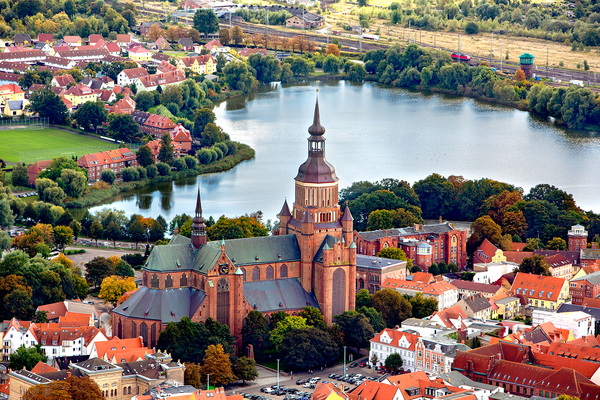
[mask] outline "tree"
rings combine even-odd
[[[553,250],[567,250],[567,244],[565,240],[561,238],[555,236],[552,240],[548,241],[548,243],[546,247],[546,249]]]
[[[200,388],[202,385],[201,375],[200,371],[201,365],[194,363],[185,363],[184,382],[185,385],[190,385],[196,388]]]
[[[340,57],[341,51],[340,53],[340,49],[336,44],[332,43],[331,44],[327,44],[326,49],[326,54],[329,55],[331,54],[337,57]]]
[[[107,121],[108,114],[106,110],[105,105],[102,101],[93,102],[89,101],[81,105],[73,115],[73,117],[81,127],[87,130],[91,128],[96,134],[98,126]]]
[[[104,235],[104,229],[102,225],[99,221],[94,221],[91,226],[88,233],[88,236],[96,241],[96,248],[98,245],[98,239],[102,238]]]
[[[368,348],[369,344],[369,340],[373,338],[375,334],[374,330],[366,316],[356,311],[346,311],[340,315],[334,316],[334,322],[339,325],[344,335],[344,341],[346,346],[352,347],[356,348],[358,353],[363,348]]]
[[[143,111],[149,111],[147,110],[155,105],[155,98],[153,93],[149,91],[142,91],[136,95],[136,109]]]
[[[8,200],[4,199],[0,201],[0,228],[4,229],[12,227],[13,223],[14,223],[15,219]]]
[[[171,135],[167,131],[162,137],[160,143],[160,147],[158,156],[158,160],[162,162],[166,163],[170,165],[173,164],[174,158],[174,151],[172,143]]]
[[[154,160],[153,158],[151,149],[146,145],[144,145],[139,148],[136,154],[136,158],[138,162],[138,164],[142,166],[143,167],[147,167],[150,165],[154,164]]]
[[[255,354],[261,355],[268,338],[269,332],[269,324],[265,316],[261,312],[252,310],[248,314],[244,319],[242,330],[242,333],[244,348],[250,343],[254,348]]]
[[[237,378],[242,380],[244,384],[248,381],[252,381],[256,379],[259,375],[256,369],[256,364],[255,360],[242,356],[236,360],[233,373],[234,372]]]
[[[79,221],[73,220],[69,225],[73,233],[74,239],[77,240],[77,238],[78,238],[82,228],[81,223],[77,222]]]
[[[110,221],[105,231],[107,238],[108,239],[113,241],[113,247],[116,247],[116,240],[120,239],[121,237],[121,229],[119,225],[114,221]]]
[[[249,216],[244,216],[236,218],[229,218],[222,216],[218,221],[207,229],[208,238],[211,240],[243,238],[263,236],[267,236],[270,232],[257,219]]]
[[[11,246],[11,242],[12,242],[10,237],[6,231],[0,231],[0,253],[1,253],[6,250],[8,250]]]
[[[489,215],[485,215],[478,218],[471,224],[471,229],[472,233],[467,242],[467,253],[472,254],[484,240],[487,239],[494,245],[499,245],[502,231],[499,225],[495,223]]]
[[[65,247],[71,245],[73,241],[73,232],[71,228],[66,226],[55,226],[54,229],[54,243],[59,251],[64,251]]]
[[[236,25],[232,28],[231,33],[231,38],[237,47],[243,40],[243,32],[241,28]]]
[[[316,328],[323,329],[326,327],[326,323],[324,322],[324,318],[320,310],[314,307],[309,306],[305,306],[302,311],[299,312],[298,315],[306,320],[306,324]]]
[[[75,160],[69,157],[64,156],[60,156],[52,159],[51,164],[43,171],[38,175],[38,178],[44,178],[49,179],[53,181],[60,182],[61,176],[63,170],[68,169],[84,173],[87,177],[87,173],[85,169],[80,168]]]
[[[126,142],[132,142],[137,140],[141,135],[141,133],[138,125],[130,114],[111,114],[111,117],[108,130],[112,137],[118,140]]]
[[[341,66],[341,62],[338,57],[332,54],[329,54],[325,59],[323,63],[323,72],[332,74],[336,74],[338,73]]]
[[[48,357],[46,356],[41,348],[41,345],[26,347],[23,345],[12,354],[11,353],[9,368],[15,370],[19,370],[24,369],[31,370],[37,363],[41,361],[45,363],[48,361]]]
[[[368,3],[368,0],[359,0],[358,3],[359,7],[366,7]]]
[[[376,310],[372,307],[363,307],[365,306],[356,309],[360,313],[366,316],[369,322],[373,328],[374,332],[379,332],[385,328],[386,326],[385,322],[381,313]]]
[[[222,142],[229,139],[229,135],[222,130],[222,128],[212,123],[207,123],[203,132],[200,140],[200,144],[205,147],[209,147],[214,145],[215,143]]]
[[[362,64],[354,63],[353,64],[350,68],[349,73],[349,77],[352,82],[361,82],[365,79],[366,73],[364,66]]]
[[[400,326],[403,320],[409,318],[412,314],[412,307],[410,303],[406,298],[396,291],[391,289],[382,289],[373,295],[373,307],[382,314],[385,321],[386,321],[387,327],[392,328],[397,325]]]
[[[68,110],[65,104],[61,98],[53,92],[49,85],[43,89],[32,93],[30,97],[30,103],[27,108],[38,114],[42,118],[48,118],[49,124],[61,124],[68,118]]]
[[[358,293],[356,295],[356,308],[358,309],[362,307],[372,307],[373,303],[372,302],[372,297],[368,290],[366,289],[360,289]]]
[[[526,80],[526,76],[524,72],[521,68],[520,68],[516,70],[515,75],[515,80],[519,82]]]
[[[284,320],[277,323],[276,329],[271,330],[270,341],[277,349],[289,333],[295,330],[304,328],[308,327],[304,318],[297,316],[286,316]]]
[[[291,371],[302,370],[315,369],[336,364],[339,359],[339,348],[330,335],[326,332],[316,328],[309,327],[295,330],[288,333],[280,346],[281,352],[284,355],[283,362],[284,369]]]
[[[238,90],[247,93],[254,88],[257,87],[257,81],[253,74],[248,69],[247,64],[240,62],[229,62],[223,70],[225,76],[225,80],[231,90]]]
[[[28,174],[28,167],[23,163],[17,163],[13,168],[13,170],[11,179],[11,183],[15,186],[28,186],[29,184],[28,177],[27,172]]]
[[[216,119],[214,112],[208,108],[204,107],[195,110],[194,115],[194,125],[192,131],[192,136],[195,138],[200,139],[208,123],[214,123]]]
[[[200,32],[206,37],[210,34],[215,32],[219,30],[219,26],[218,19],[216,15],[212,9],[198,9],[194,15],[193,20],[193,27]]]
[[[411,259],[407,257],[405,252],[402,249],[389,247],[381,249],[382,250],[377,253],[377,257],[387,258],[391,259],[402,260],[407,262],[407,268],[411,268],[413,264]]]
[[[129,225],[127,232],[130,237],[136,244],[136,250],[138,247],[138,243],[146,238],[146,230],[139,219],[132,216],[132,220]]]
[[[412,315],[413,318],[425,318],[431,316],[434,312],[438,311],[438,302],[435,298],[431,297],[424,297],[422,293],[418,293],[414,296],[410,297],[410,300]]]
[[[219,41],[223,46],[227,46],[229,44],[230,38],[230,33],[229,29],[225,28],[221,28],[219,32]]]
[[[79,377],[73,376],[69,376],[63,381],[54,381],[48,384],[42,384],[30,387],[24,395],[22,400],[100,400],[104,399],[102,392],[97,384],[93,380],[86,376]]]
[[[111,260],[104,257],[95,257],[86,264],[86,280],[91,283],[97,286],[101,284],[105,278],[111,276],[115,274],[115,268],[114,264]]]
[[[123,277],[115,275],[106,277],[102,280],[101,289],[99,295],[99,297],[110,303],[114,303],[125,293],[136,289],[136,285],[133,277]]]
[[[479,27],[477,23],[472,21],[468,21],[465,27],[465,32],[470,35],[479,33]]]
[[[83,172],[77,170],[69,169],[63,169],[61,173],[60,178],[64,187],[64,191],[67,196],[74,198],[78,198],[82,196],[86,188],[87,188],[88,180],[86,176]]]
[[[278,80],[281,70],[280,64],[278,60],[271,55],[264,56],[260,53],[254,53],[248,58],[248,62],[256,72],[256,77],[259,82],[264,83],[269,83]]]
[[[211,382],[215,385],[226,385],[235,381],[236,379],[233,373],[230,359],[228,354],[225,353],[221,344],[209,345],[206,351],[204,359],[204,363],[201,369],[203,376],[211,375]]]
[[[116,265],[115,268],[116,275],[123,277],[134,277],[135,273],[132,267],[124,260],[119,260]]]
[[[551,273],[549,269],[550,265],[545,261],[545,257],[540,255],[535,255],[531,257],[525,257],[519,266],[518,271],[520,272],[533,274],[538,275],[547,276],[551,276]]]
[[[403,360],[399,353],[392,353],[386,358],[385,363],[385,367],[390,370],[395,371],[399,370],[403,365]]]
[[[112,170],[108,169],[106,169],[102,171],[101,176],[101,180],[109,184],[113,184],[116,178],[116,174]]]

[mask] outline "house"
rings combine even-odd
[[[160,139],[165,133],[169,133],[177,127],[170,118],[154,114],[149,114],[145,121],[140,126],[140,130],[146,135],[151,135],[158,139]]]
[[[499,318],[506,319],[511,319],[515,316],[520,314],[521,307],[520,306],[520,299],[516,297],[509,296],[498,300],[494,300],[495,304],[499,307],[497,313]]]
[[[142,111],[136,110],[131,113],[131,114],[135,122],[141,127],[149,117],[150,113]]]
[[[17,84],[21,75],[17,74],[11,73],[0,72],[0,85],[8,84],[13,83]]]
[[[263,56],[267,56],[268,54],[266,49],[262,48],[253,48],[251,49],[246,47],[239,52],[240,56],[241,56],[246,59],[247,58],[251,55],[257,53],[259,53],[263,55]]]
[[[170,59],[171,58],[167,55],[163,53],[157,52],[152,55],[151,61],[150,61],[152,65],[156,65],[156,66],[160,65],[164,62],[169,63]]]
[[[116,41],[119,46],[122,47],[128,46],[131,42],[131,35],[129,34],[119,34],[117,35],[117,39]]]
[[[26,51],[30,49],[31,48],[27,48],[27,49],[21,46],[20,46],[15,45],[6,47],[4,52],[8,54],[9,53],[14,53]]]
[[[145,68],[138,67],[140,68],[125,69],[120,72],[117,76],[117,85],[122,86],[127,86],[131,84],[137,85],[141,77],[148,76],[149,74]]]
[[[569,283],[569,294],[572,299],[572,304],[580,305],[583,304],[586,298],[597,298],[600,294],[600,271],[598,271],[581,277],[572,279]]]
[[[81,46],[82,44],[82,40],[80,36],[64,36],[62,40],[64,40],[62,41],[68,45],[68,46],[73,47]]]
[[[55,54],[56,56],[65,58],[70,60],[87,62],[94,61],[99,61],[103,59],[110,54],[108,52],[106,49],[101,48],[99,49],[95,49],[81,50],[77,49],[73,50],[64,50],[56,51]]]
[[[548,322],[552,323],[554,327],[571,332],[572,338],[576,339],[595,334],[595,317],[589,313],[582,311],[578,311],[558,313],[554,310],[533,309],[532,314],[532,325],[541,325]]]
[[[29,105],[29,100],[25,99],[21,100],[6,101],[4,107],[3,114],[9,116],[20,116],[24,114],[28,114],[27,106]]]
[[[572,262],[563,255],[559,254],[554,254],[556,255],[546,256],[545,260],[549,265],[549,270],[553,277],[563,278],[568,280],[572,278],[573,272],[573,267]]]
[[[394,353],[399,354],[403,360],[403,368],[408,371],[412,372],[417,370],[415,351],[419,335],[414,334],[396,329],[385,328],[373,338],[370,341],[370,347],[368,361],[374,366],[379,366],[384,365],[388,356]]]
[[[25,99],[25,94],[23,90],[16,84],[7,84],[0,86],[0,104],[4,104],[8,101],[16,101]]]
[[[24,73],[28,70],[29,70],[31,66],[27,64],[17,62],[3,61],[1,62],[0,63],[0,70],[1,72],[12,73]]]
[[[115,56],[117,57],[121,55],[121,49],[118,44],[114,42],[112,42],[105,44],[105,48],[109,53],[110,55]]]
[[[300,28],[311,29],[316,27],[320,27],[324,25],[324,19],[322,16],[309,12],[305,12],[298,15],[294,15],[286,20],[286,27],[291,28]]]
[[[50,44],[53,43],[54,39],[53,38],[53,34],[45,34],[42,33],[38,34],[38,43],[41,42]]]
[[[153,52],[153,51],[147,49],[142,46],[138,46],[131,49],[128,51],[129,55],[128,57],[132,60],[139,63],[149,62],[151,59]]]
[[[456,305],[463,309],[468,317],[480,319],[490,319],[491,317],[492,305],[482,294],[472,295],[473,296],[463,297]]]
[[[47,324],[38,324],[35,331],[42,349],[47,356],[51,359],[58,357],[64,357],[80,355],[88,355],[92,345],[96,342],[107,340],[106,336],[97,328],[93,326],[74,327],[62,326],[56,323],[49,323]]]
[[[150,141],[146,144],[150,149],[152,153],[153,158],[155,162],[159,162],[158,157],[161,145],[161,141],[160,139],[156,139],[152,141]],[[181,157],[181,149],[177,143],[172,144],[173,148],[174,158],[176,159]]]
[[[558,308],[568,297],[569,293],[569,288],[568,281],[563,278],[557,278],[553,277],[529,274],[518,272],[511,288],[511,294],[518,296],[522,296],[527,300],[529,305],[553,310]]]
[[[177,142],[181,148],[181,152],[188,153],[192,148],[192,140],[190,131],[185,128],[180,122],[170,131],[172,142]]]
[[[45,52],[47,54],[53,54],[54,52],[53,48],[47,43],[43,42],[37,42],[33,48],[33,49],[37,50],[41,50]]]
[[[149,75],[141,77],[137,83],[136,83],[138,91],[144,91],[142,90],[151,91],[156,90],[159,85],[163,88],[167,86],[180,84],[181,82],[185,81],[186,77],[184,73],[178,70],[174,71],[168,72],[161,72],[154,75]]]
[[[184,57],[180,58],[178,62],[177,61],[177,66],[182,72],[188,69],[192,72],[202,75],[209,74],[213,74],[216,70],[216,62],[214,58],[210,55],[200,55],[202,56]]]
[[[135,109],[136,105],[135,100],[131,99],[129,95],[127,95],[118,101],[112,106],[105,106],[109,113],[118,114],[131,114]],[[115,92],[110,92],[113,93]],[[191,148],[191,143],[190,146]]]
[[[473,256],[473,263],[498,263],[506,260],[503,254],[501,249],[493,245],[486,237],[474,253]]]
[[[54,76],[51,82],[52,86],[61,87],[66,87],[70,84],[76,84],[76,82],[74,78],[70,74],[66,74],[64,75],[60,75]]]
[[[150,27],[154,25],[158,25],[158,27],[162,29],[164,27],[162,23],[161,22],[153,21],[144,21],[146,22],[141,22],[139,26],[140,35],[145,36],[148,34]]]
[[[74,109],[72,102],[66,98],[61,93],[60,97],[70,114],[71,113],[72,113]]]
[[[467,351],[471,349],[466,345],[447,338],[430,338],[418,337],[415,348],[416,358],[416,371],[425,371],[426,373],[436,375],[440,373],[446,373],[451,372],[451,367],[457,351]]]
[[[13,40],[14,45],[20,45],[18,46],[27,45],[31,45],[33,42],[29,34],[15,34]]]
[[[479,263],[473,264],[473,270],[474,274],[473,278],[473,282],[477,283],[490,284],[498,280],[503,275],[507,273],[514,272],[519,266],[519,264],[508,261],[499,261],[501,262]],[[508,252],[502,252],[503,258],[508,258],[504,255]],[[528,252],[519,252],[520,255]]]
[[[215,40],[210,41],[204,45],[204,48],[208,50],[211,54],[215,56],[219,53],[227,53],[230,51],[229,47],[221,45],[219,41]]]
[[[168,41],[161,35],[154,43],[157,49],[166,49],[170,48],[170,45]]]
[[[426,283],[387,278],[381,286],[381,289],[391,289],[399,292],[404,295],[414,296],[418,293],[422,293],[424,298],[432,297],[438,301],[438,310],[441,310],[457,303],[458,299],[458,289],[451,284],[444,281],[440,282]]]
[[[498,285],[490,285],[486,284],[460,280],[452,280],[452,285],[456,287],[459,294],[459,298],[468,297],[474,295],[481,294],[485,297],[489,299],[499,293],[508,293],[508,290]]]
[[[192,51],[194,46],[194,43],[192,39],[190,38],[180,38],[178,42],[178,46],[180,50],[188,51]]]
[[[51,164],[52,160],[44,160],[42,161],[37,161],[33,164],[29,165],[27,174],[28,176],[28,180],[29,184],[33,186],[39,174],[43,171]]]
[[[381,283],[389,279],[396,279],[405,280],[407,271],[406,266],[406,262],[401,260],[393,260],[381,257],[362,255],[357,255],[356,260],[357,291],[363,289],[367,289],[369,293],[373,294],[381,289]]]
[[[2,337],[3,350],[2,351],[2,361],[10,361],[10,355],[17,351],[21,346],[30,347],[38,345],[39,341],[35,334],[35,324],[28,321],[19,321],[14,318],[9,321],[0,322],[0,333]]]
[[[73,108],[76,108],[85,103],[89,101],[97,101],[97,95],[94,90],[80,83],[71,87],[64,92],[63,96],[67,99],[72,103]]]
[[[94,320],[99,320],[100,314],[94,305],[75,300],[65,300],[60,302],[43,305],[38,307],[35,311],[45,311],[50,322],[58,322],[60,317],[65,317],[69,313],[89,314],[93,316]]]
[[[465,329],[466,327],[463,321],[468,318],[466,313],[458,304],[453,306],[436,312],[431,316],[430,320],[433,322],[437,322],[441,325],[450,328],[460,330]]]
[[[163,61],[156,67],[157,73],[162,73],[178,71],[178,68],[167,61]]]
[[[104,41],[103,36],[100,34],[91,34],[88,41],[90,45],[94,45],[101,41]]]
[[[81,82],[81,84],[86,86],[94,90],[102,90],[107,89],[107,87],[104,82],[100,79],[94,78],[84,78]]]
[[[85,168],[88,172],[88,179],[91,181],[99,180],[103,170],[108,169],[112,170],[118,177],[123,169],[129,167],[137,167],[138,163],[134,153],[127,148],[119,148],[119,149],[97,152],[98,153],[87,154],[79,158],[78,165],[81,168]]]
[[[143,343],[140,337],[129,339],[121,339],[117,337],[113,337],[111,340],[96,342],[93,346],[90,352],[90,358],[97,357],[105,361],[113,363],[128,362],[136,362],[143,361],[146,354],[152,354],[153,350],[143,346]]]
[[[11,53],[4,53],[0,54],[0,61],[7,61],[29,63],[33,63],[39,61],[44,61],[47,57],[46,53],[40,50],[25,50],[27,51],[22,51]]]
[[[75,67],[76,63],[76,61],[65,58],[53,56],[48,56],[44,61],[44,65],[48,67],[51,67],[61,69],[68,70]]]

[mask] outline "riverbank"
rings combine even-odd
[[[81,208],[93,206],[100,204],[119,194],[131,191],[156,183],[172,181],[182,178],[191,177],[199,175],[222,172],[230,170],[244,161],[251,160],[255,155],[255,150],[246,144],[238,143],[238,149],[235,154],[226,156],[222,159],[207,165],[199,165],[192,169],[177,172],[173,171],[168,175],[164,176],[157,176],[152,179],[143,179],[138,181],[126,182],[116,182],[108,188],[104,189],[91,189],[80,198],[65,203],[65,207],[70,208]]]

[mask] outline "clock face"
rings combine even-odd
[[[219,274],[223,275],[228,274],[229,270],[229,265],[227,264],[220,264],[219,267]]]

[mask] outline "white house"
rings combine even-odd
[[[596,319],[591,315],[582,311],[577,311],[561,313],[536,309],[534,309],[532,315],[532,325],[535,326],[551,321],[555,327],[561,329],[567,329],[572,331],[574,339],[580,338],[586,336],[595,334],[595,325]]]
[[[415,371],[415,347],[418,340],[419,336],[414,334],[393,329],[386,328],[369,341],[370,342],[369,361],[376,366],[384,365],[388,356],[394,353],[398,353],[403,358],[403,369],[411,371]],[[377,362],[373,363],[374,356],[376,356]]]
[[[99,329],[92,326],[76,327],[65,327],[55,328],[50,326],[58,324],[40,324],[40,328],[36,331],[40,346],[49,359],[60,357],[82,355],[89,355],[95,342],[100,341],[107,341],[107,338]]]
[[[0,323],[0,329],[2,333],[2,361],[10,361],[10,355],[16,351],[19,347],[23,346],[28,347],[35,346],[39,344],[38,340],[34,332],[35,324],[27,321],[18,321],[14,318],[8,322]]]
[[[506,261],[498,263],[475,263],[473,266],[473,270],[475,274],[473,278],[473,282],[488,284],[491,284],[495,282],[499,279],[505,274],[514,272],[519,266],[518,264],[511,262]]]
[[[117,75],[117,86],[127,86],[131,84],[138,85],[140,78],[145,76],[149,76],[149,74],[145,68],[139,67],[140,68],[125,69]]]
[[[392,289],[406,295],[414,296],[418,293],[422,293],[424,298],[433,297],[438,301],[438,310],[443,310],[443,309],[454,305],[458,300],[458,289],[450,283],[443,281],[430,283],[410,281],[405,280],[388,278],[381,284],[381,289]]]

